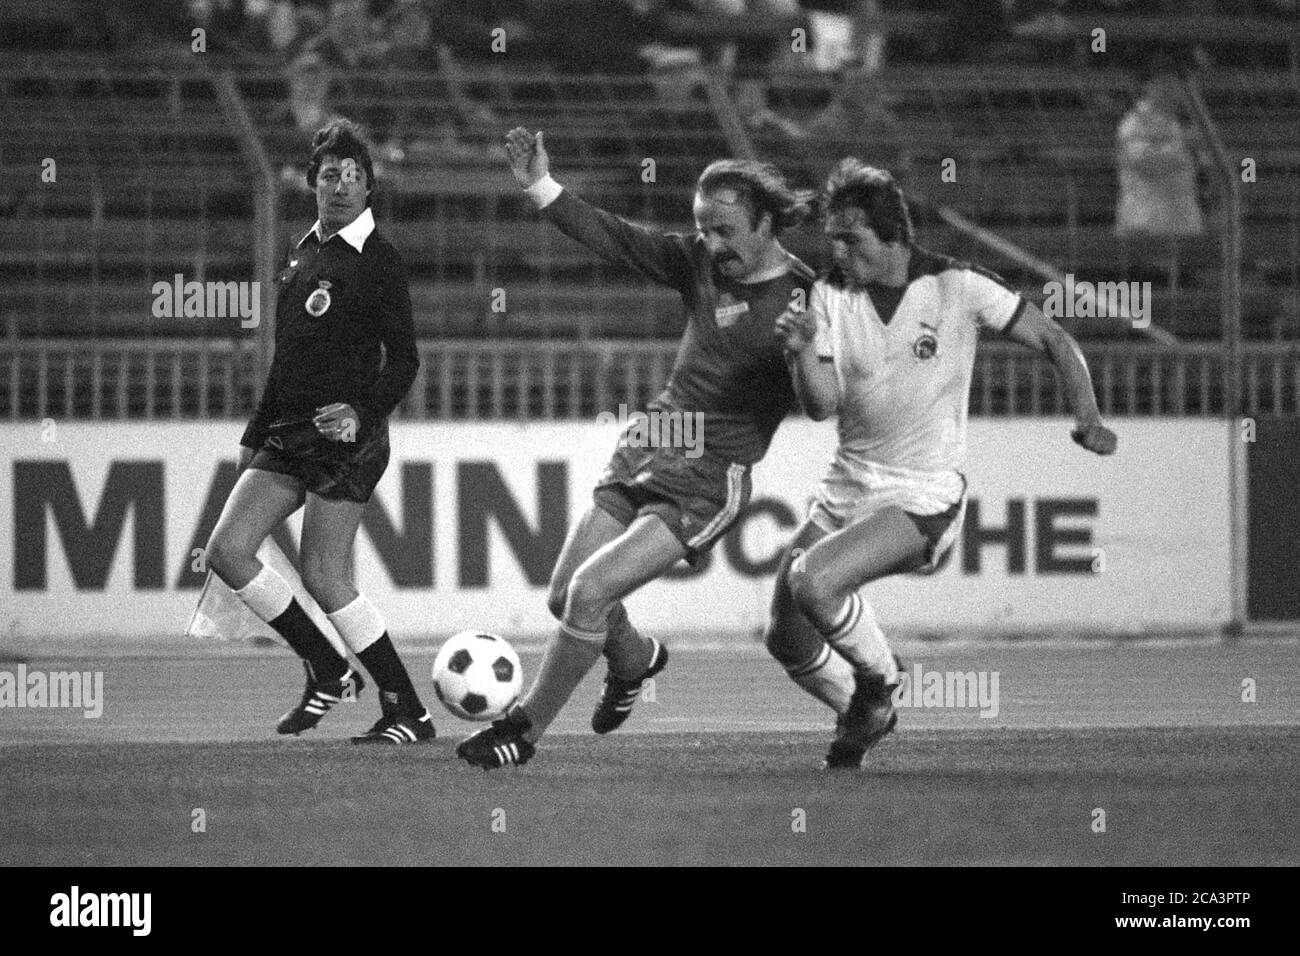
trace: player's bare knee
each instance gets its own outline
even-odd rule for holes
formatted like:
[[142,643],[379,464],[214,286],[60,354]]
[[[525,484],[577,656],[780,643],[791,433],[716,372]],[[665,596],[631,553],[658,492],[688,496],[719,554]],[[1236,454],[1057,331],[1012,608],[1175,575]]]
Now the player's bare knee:
[[209,539],[202,552],[207,565],[220,579],[224,580],[228,577],[229,569],[227,562],[227,555],[223,543],[214,536]]
[[792,564],[787,575],[787,582],[793,602],[804,614],[816,622],[832,620],[846,597],[840,594],[825,578],[807,570],[801,558]]
[[343,568],[329,562],[304,557],[302,561],[301,574],[303,586],[315,601],[320,603],[342,585],[347,583],[347,576]]
[[553,582],[548,594],[547,605],[552,616],[559,620],[563,620],[565,614],[568,592],[568,584]]
[[615,599],[595,576],[584,575],[580,570],[570,581],[567,588],[566,601],[560,618],[567,623],[589,630],[603,630],[611,606]]
[[209,540],[204,550],[204,556],[208,567],[222,580],[229,584],[234,580],[241,578],[240,568],[255,557],[255,549],[242,548],[235,542],[224,536],[218,536],[214,534]]

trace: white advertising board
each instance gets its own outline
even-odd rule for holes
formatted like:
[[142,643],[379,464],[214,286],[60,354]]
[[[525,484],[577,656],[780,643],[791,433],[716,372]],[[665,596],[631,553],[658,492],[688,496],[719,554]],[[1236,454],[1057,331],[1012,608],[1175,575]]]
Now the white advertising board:
[[[1122,440],[1117,456],[1101,459],[1071,444],[1065,419],[972,420],[967,474],[971,501],[964,532],[939,573],[878,581],[864,591],[884,626],[945,632],[1093,630],[1121,632],[1210,627],[1228,620],[1230,605],[1228,427],[1215,421],[1123,420],[1112,423]],[[203,582],[195,561],[233,480],[239,423],[42,424],[4,425],[0,472],[0,628],[12,638],[100,635],[173,636],[184,631]],[[618,440],[616,427],[582,423],[393,423],[393,456],[356,543],[356,581],[383,611],[397,640],[477,627],[514,637],[541,635],[554,626],[546,607],[546,580],[566,531],[591,501],[591,488]],[[806,497],[835,448],[834,424],[794,420],[782,425],[769,456],[755,468],[752,507],[699,574],[652,583],[627,602],[633,618],[642,628],[665,636],[754,634],[764,625],[776,556],[804,514]]]

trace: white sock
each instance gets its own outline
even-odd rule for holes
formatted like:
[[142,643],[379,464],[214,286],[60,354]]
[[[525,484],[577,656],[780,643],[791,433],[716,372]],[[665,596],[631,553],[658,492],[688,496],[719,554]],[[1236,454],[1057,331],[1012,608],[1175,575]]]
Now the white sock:
[[386,631],[384,620],[372,602],[365,595],[359,594],[354,600],[344,607],[327,615],[340,636],[352,651],[358,654],[379,640]]
[[264,564],[261,569],[248,584],[234,592],[257,617],[268,624],[283,613],[294,599],[292,588],[285,579],[268,565]]
[[855,593],[849,597],[839,620],[833,629],[825,635],[827,642],[856,668],[885,676],[887,683],[895,683],[898,679],[898,671],[893,654],[884,635],[877,622],[870,604]]
[[820,652],[810,661],[803,665],[787,669],[787,673],[799,686],[830,707],[838,714],[846,713],[855,685],[853,666],[827,644],[823,644]]

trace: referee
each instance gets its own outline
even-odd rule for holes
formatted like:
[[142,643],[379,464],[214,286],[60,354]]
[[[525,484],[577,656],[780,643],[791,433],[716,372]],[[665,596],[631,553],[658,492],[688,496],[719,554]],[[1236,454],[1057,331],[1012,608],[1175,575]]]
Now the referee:
[[353,742],[414,743],[434,739],[436,730],[388,636],[380,611],[350,581],[350,551],[364,510],[390,459],[387,418],[410,387],[418,366],[406,269],[399,252],[377,231],[370,204],[374,181],[371,157],[355,126],[342,119],[318,131],[313,140],[306,181],[315,191],[319,219],[290,252],[284,269],[278,276],[274,358],[260,403],[241,440],[241,473],[207,546],[208,563],[256,615],[273,627],[304,661],[307,678],[302,700],[276,726],[280,734],[297,734],[314,727],[334,704],[359,692],[366,682],[334,648],[294,598],[290,584],[255,556],[262,541],[297,508],[304,507],[301,550],[303,584],[379,687],[382,716],[372,728]]

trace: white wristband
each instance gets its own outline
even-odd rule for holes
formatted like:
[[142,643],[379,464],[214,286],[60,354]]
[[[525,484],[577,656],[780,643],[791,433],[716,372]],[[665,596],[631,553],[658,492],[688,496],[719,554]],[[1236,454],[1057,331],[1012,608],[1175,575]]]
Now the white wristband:
[[526,193],[538,209],[544,208],[553,202],[562,192],[563,187],[548,174],[525,189]]

